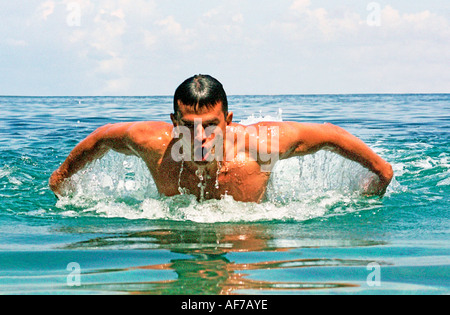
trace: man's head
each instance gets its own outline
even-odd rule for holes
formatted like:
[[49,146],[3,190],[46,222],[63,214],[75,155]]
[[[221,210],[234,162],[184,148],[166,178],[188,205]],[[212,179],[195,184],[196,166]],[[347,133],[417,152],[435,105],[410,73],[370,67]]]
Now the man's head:
[[[223,147],[223,138],[226,133],[226,126],[232,123],[233,112],[228,112],[228,106],[227,97],[222,85],[219,81],[208,75],[197,75],[186,80],[177,88],[174,98],[174,112],[171,117],[174,127],[183,127],[185,132],[190,134],[190,144],[192,152],[192,161],[204,163],[210,162],[215,158],[221,158],[216,156],[216,147]],[[189,140],[183,136],[184,141]]]
[[225,115],[228,111],[228,106],[227,97],[222,85],[218,80],[208,75],[203,75],[196,75],[186,80],[176,89],[174,97],[174,113],[178,115],[180,103],[191,108],[195,111],[214,107],[217,103],[222,103],[222,110]]

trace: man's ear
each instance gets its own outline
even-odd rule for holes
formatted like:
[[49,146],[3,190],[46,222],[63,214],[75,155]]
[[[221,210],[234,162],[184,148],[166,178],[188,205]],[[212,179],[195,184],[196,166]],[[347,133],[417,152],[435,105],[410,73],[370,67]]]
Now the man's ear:
[[227,125],[230,125],[232,123],[233,115],[233,111],[232,113],[231,111],[227,113],[226,120]]
[[176,120],[175,114],[172,114],[171,112],[170,117],[172,122],[175,128],[176,127],[178,126],[177,118]]

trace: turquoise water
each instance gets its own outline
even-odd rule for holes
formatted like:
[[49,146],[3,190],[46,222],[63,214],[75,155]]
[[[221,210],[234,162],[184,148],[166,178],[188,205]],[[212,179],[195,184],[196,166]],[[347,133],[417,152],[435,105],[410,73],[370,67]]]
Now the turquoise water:
[[111,153],[72,178],[73,194],[58,201],[47,186],[49,176],[64,160],[75,145],[99,126],[122,121],[153,120],[169,121],[172,97],[0,97],[0,294],[357,294],[448,294],[450,284],[449,217],[450,169],[449,158],[450,94],[435,95],[343,95],[299,96],[230,96],[229,103],[237,122],[249,123],[261,120],[276,120],[323,123],[328,122],[341,126],[362,139],[394,167],[395,177],[383,199],[360,197],[359,190],[371,174],[360,166],[328,152],[279,162],[272,176],[266,201],[260,204],[238,203],[229,198],[201,203],[189,196],[160,197],[145,165],[137,158]]

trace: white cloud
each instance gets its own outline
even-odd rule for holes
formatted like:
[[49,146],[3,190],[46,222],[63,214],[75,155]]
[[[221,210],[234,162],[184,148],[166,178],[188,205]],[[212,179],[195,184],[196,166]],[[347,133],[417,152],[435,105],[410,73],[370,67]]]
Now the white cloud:
[[101,95],[127,95],[127,91],[130,89],[132,80],[130,78],[122,77],[121,78],[115,79],[111,79],[107,80],[103,87],[97,92]]
[[96,70],[97,72],[105,74],[118,74],[122,73],[125,67],[126,63],[126,59],[118,57],[113,57],[110,59],[106,59],[99,61],[99,64],[97,69]]
[[299,14],[301,14],[307,12],[311,3],[311,1],[309,0],[296,0],[291,4],[290,9],[291,10]]
[[53,14],[56,6],[55,1],[53,1],[49,0],[44,2],[39,6],[37,11],[38,11],[39,18],[42,20],[47,20],[48,17]]
[[8,37],[5,41],[6,44],[10,46],[17,47],[24,47],[28,46],[28,44],[25,40],[21,40],[9,38]]
[[173,16],[168,16],[167,18],[156,21],[156,25],[162,26],[168,34],[173,36],[180,37],[181,37],[187,34],[187,31],[183,30],[182,25],[177,22]]
[[[10,3],[0,4],[5,22],[0,28],[5,35],[0,43],[12,51],[24,46],[28,52],[49,52],[53,57],[54,71],[76,71],[72,75],[84,80],[89,90],[81,94],[126,94],[171,93],[173,88],[184,76],[199,72],[207,72],[229,81],[230,93],[285,93],[354,91],[381,91],[395,87],[407,89],[432,89],[440,83],[441,88],[449,78],[444,69],[448,67],[450,47],[450,23],[445,13],[424,5],[412,8],[404,1],[402,6],[397,3],[381,7],[381,26],[368,26],[366,4],[353,0],[332,2],[303,0],[283,1],[279,3],[251,0],[243,2],[239,0],[198,2],[138,0],[42,0],[35,7],[19,8],[23,13],[10,9],[21,5]],[[73,27],[67,23],[68,4],[78,3],[81,13],[80,26]],[[43,58],[35,62],[34,71],[46,72],[51,62]],[[14,71],[19,71],[21,60],[12,53],[8,58],[15,61]],[[69,89],[77,91],[78,85],[74,83]],[[53,86],[43,81],[42,86]],[[49,76],[47,80],[58,80]]]
[[232,21],[235,23],[239,23],[239,24],[244,22],[244,18],[242,14],[243,13],[238,13],[234,15],[233,14]]
[[[450,59],[450,27],[448,19],[438,11],[422,10],[415,12],[406,12],[388,5],[384,6],[380,12],[381,26],[368,26],[367,16],[370,12],[363,6],[358,10],[353,6],[342,5],[338,7],[319,7],[309,0],[297,0],[292,2],[285,14],[271,20],[269,31],[271,38],[276,39],[276,47],[289,47],[288,53],[280,49],[276,52],[285,56],[284,62],[272,61],[274,70],[284,67],[285,78],[308,91],[321,93],[328,91],[332,93],[353,92],[404,92],[449,91],[450,75],[445,71],[439,71],[439,67],[446,68]],[[290,64],[291,68],[286,67]]]
[[420,37],[424,39],[431,37],[438,37],[444,40],[448,41],[450,37],[450,26],[449,22],[446,18],[435,13],[432,13],[428,10],[415,13],[400,13],[400,11],[388,5],[381,11],[381,26],[386,30],[394,32],[394,35],[399,35],[412,39]]
[[157,42],[157,37],[153,31],[145,30],[142,31],[143,36],[143,40],[144,46],[146,49],[154,49]]
[[[186,53],[195,49],[199,49],[198,43],[199,35],[196,28],[183,27],[182,24],[177,21],[174,16],[170,15],[155,22],[155,26],[159,26],[158,37],[167,49],[179,50]],[[158,38],[154,36],[153,38]]]
[[362,19],[359,14],[347,8],[345,10],[341,16],[332,14],[324,7],[313,8],[310,0],[294,0],[289,8],[289,12],[290,16],[285,17],[282,21],[275,21],[271,23],[272,27],[284,29],[284,35],[294,39],[304,39],[306,38],[318,40],[335,40],[339,39],[344,35],[351,34],[355,32],[361,23]]
[[[115,95],[127,92],[130,86],[129,72],[127,68],[129,65],[129,59],[126,42],[129,35],[134,33],[137,29],[131,28],[128,23],[139,16],[140,12],[127,1],[117,0],[106,0],[98,1],[84,0],[80,2],[82,17],[82,23],[80,27],[69,28],[70,32],[67,45],[76,49],[75,50],[84,63],[91,63],[91,72],[87,74],[87,77],[95,81],[98,86],[95,89],[95,93],[102,94],[113,94]],[[147,6],[143,6],[142,14],[147,15],[151,6],[150,2],[146,1]],[[147,46],[150,42],[150,37],[148,33],[145,34]],[[139,1],[142,5],[145,1]]]

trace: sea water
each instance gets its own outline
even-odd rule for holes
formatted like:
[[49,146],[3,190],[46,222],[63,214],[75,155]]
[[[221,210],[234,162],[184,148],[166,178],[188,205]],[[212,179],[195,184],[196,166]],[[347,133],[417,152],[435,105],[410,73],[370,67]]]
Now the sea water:
[[384,198],[361,196],[361,190],[373,174],[356,163],[326,151],[278,162],[271,176],[266,198],[261,204],[236,202],[231,196],[200,202],[186,193],[172,198],[159,195],[148,169],[140,159],[111,152],[70,178],[71,195],[57,200],[48,187],[48,177],[65,159],[73,147],[98,127],[108,123],[151,120],[170,122],[172,97],[0,97],[0,294],[52,294],[56,293],[79,294],[232,294],[448,294],[450,265],[449,236],[449,197],[450,189],[449,150],[450,94],[429,95],[297,95],[275,96],[229,96],[229,104],[237,123],[249,124],[259,121],[289,121],[337,124],[362,139],[377,153],[393,165],[395,176]]

